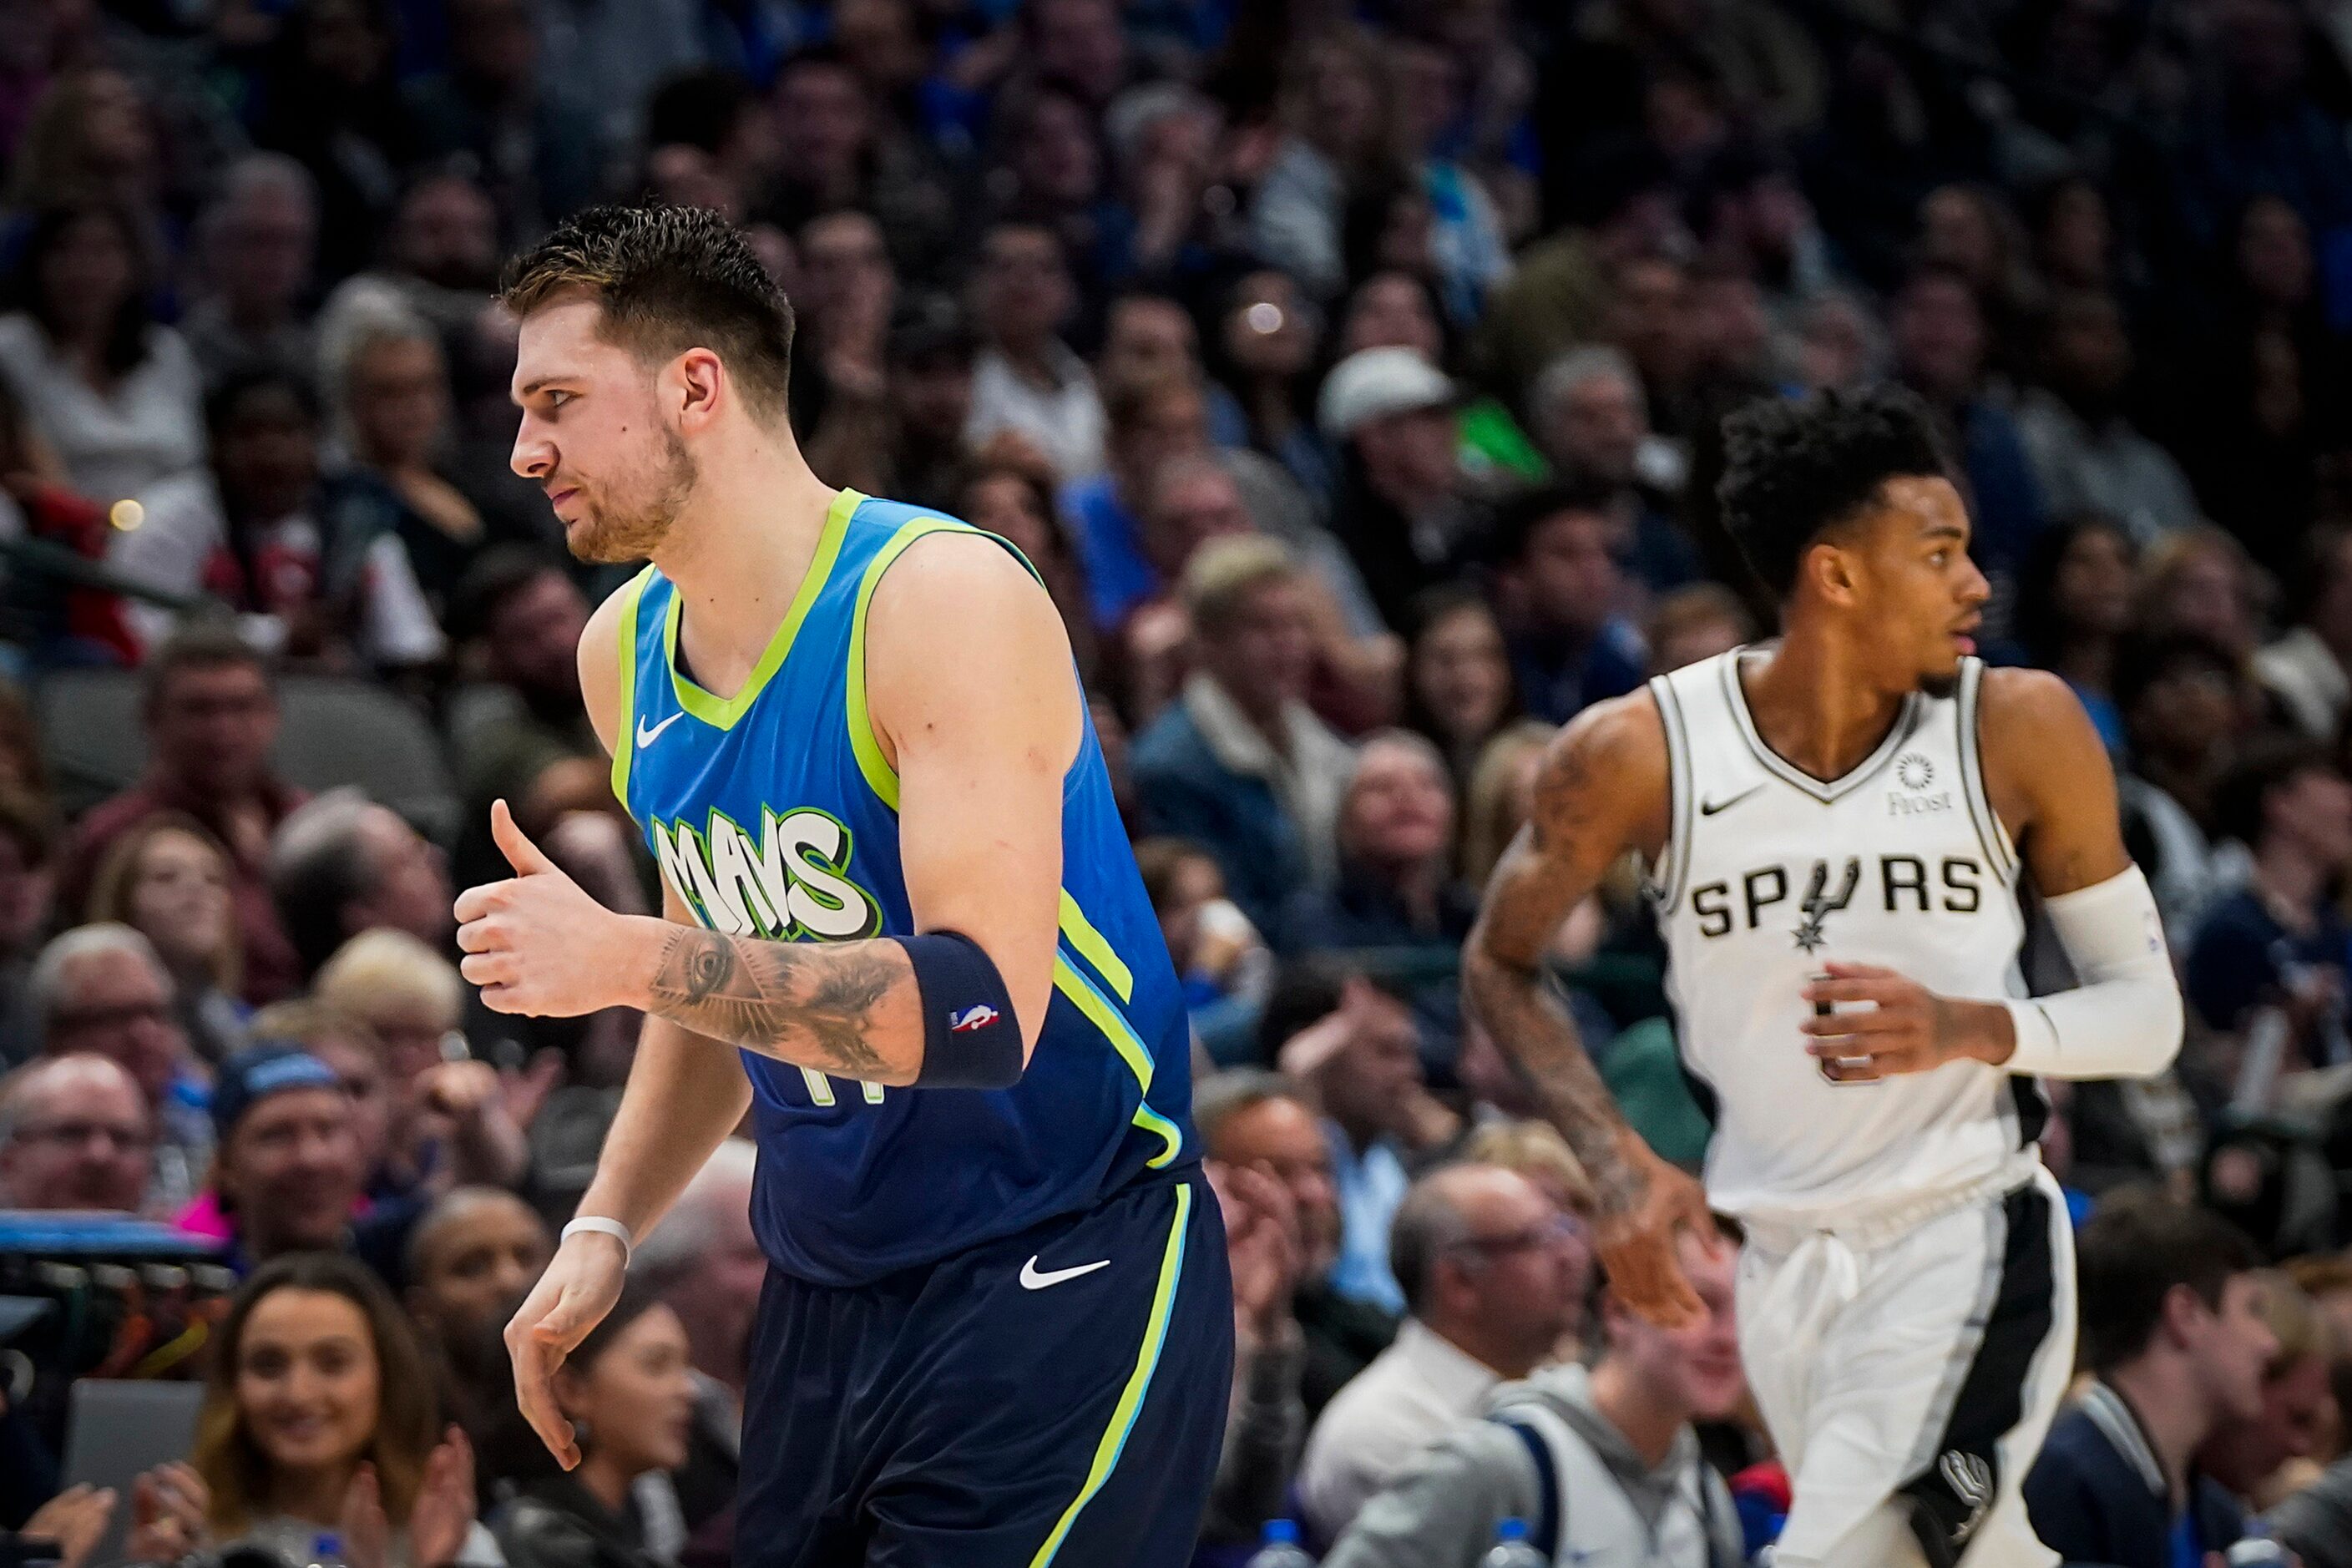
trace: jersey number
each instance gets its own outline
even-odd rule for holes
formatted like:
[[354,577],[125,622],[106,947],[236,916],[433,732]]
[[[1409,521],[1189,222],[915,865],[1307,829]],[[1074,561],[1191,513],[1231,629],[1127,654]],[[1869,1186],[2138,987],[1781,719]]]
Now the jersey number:
[[[831,1107],[837,1102],[831,1080],[827,1076],[814,1069],[803,1067],[801,1070],[813,1101],[817,1107]],[[861,1080],[849,1080],[857,1084],[866,1103],[876,1105],[883,1104],[885,1097],[885,1086]]]

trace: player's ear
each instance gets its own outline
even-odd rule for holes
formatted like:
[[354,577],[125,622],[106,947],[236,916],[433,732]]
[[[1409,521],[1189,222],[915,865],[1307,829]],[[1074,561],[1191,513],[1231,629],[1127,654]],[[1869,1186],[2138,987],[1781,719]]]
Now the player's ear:
[[1835,542],[1827,539],[1815,541],[1806,548],[1799,562],[1800,582],[1809,582],[1816,594],[1831,604],[1851,607],[1857,595],[1857,564],[1853,552]]
[[666,389],[676,402],[682,429],[697,429],[708,425],[716,416],[728,379],[720,358],[707,347],[688,349],[671,363]]

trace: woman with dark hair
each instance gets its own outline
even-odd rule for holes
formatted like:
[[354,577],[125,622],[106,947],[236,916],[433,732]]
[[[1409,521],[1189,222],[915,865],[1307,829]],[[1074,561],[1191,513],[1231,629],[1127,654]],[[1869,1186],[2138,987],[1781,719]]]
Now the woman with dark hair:
[[1457,789],[1466,789],[1471,773],[1489,741],[1520,716],[1521,710],[1500,623],[1484,596],[1464,584],[1434,587],[1417,599],[1406,661],[1403,723],[1433,742],[1444,756]]
[[255,1553],[298,1568],[331,1548],[353,1568],[428,1568],[496,1561],[488,1536],[476,1522],[471,1447],[454,1426],[441,1436],[431,1377],[413,1332],[387,1289],[363,1264],[340,1254],[301,1253],[272,1259],[247,1280],[222,1322],[198,1419],[192,1468],[208,1494],[204,1518],[212,1558]]
[[150,314],[151,268],[138,224],[125,209],[104,202],[81,202],[43,209],[32,223],[9,289],[10,314],[0,318],[0,374],[36,431],[59,458],[73,489],[102,507],[134,496],[159,481],[197,468],[205,457],[199,369],[182,338]]
[[2124,756],[2127,746],[2126,724],[2114,695],[2116,657],[2132,623],[2137,585],[2137,549],[2119,523],[2101,515],[2084,515],[2053,526],[2037,538],[2021,570],[2015,626],[2026,657],[2033,664],[2061,675],[2082,701],[2112,756]]
[[1321,314],[1287,274],[1274,268],[1258,268],[1243,275],[1229,293],[1205,348],[1217,380],[1231,393],[1244,414],[1248,447],[1275,460],[1318,502],[1328,502],[1336,481],[1329,452],[1315,437],[1312,416],[1315,374],[1323,332]]
[[648,1548],[646,1525],[632,1493],[640,1476],[680,1468],[688,1458],[696,1400],[685,1330],[677,1314],[642,1282],[630,1282],[612,1309],[570,1353],[554,1375],[556,1405],[573,1428],[582,1456],[576,1469],[562,1470],[516,1409],[503,1409],[495,1423],[499,1435],[490,1447],[491,1472],[515,1487],[515,1500],[500,1517],[495,1534],[509,1568],[654,1568],[662,1562]]

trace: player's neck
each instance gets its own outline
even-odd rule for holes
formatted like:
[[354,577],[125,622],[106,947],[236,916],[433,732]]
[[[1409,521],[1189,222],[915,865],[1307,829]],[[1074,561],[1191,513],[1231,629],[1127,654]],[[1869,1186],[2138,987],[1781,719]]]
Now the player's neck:
[[1907,693],[1885,689],[1866,677],[1858,651],[1828,634],[1792,632],[1760,659],[1745,662],[1740,677],[1748,705],[1760,736],[1779,757],[1822,781],[1839,779],[1873,752],[1895,721]]
[[702,456],[692,494],[653,559],[682,597],[682,633],[690,662],[714,665],[696,679],[722,686],[737,654],[746,673],[774,633],[808,570],[836,492],[814,475],[787,434],[780,439],[746,436],[741,446]]
[[1665,1462],[1688,1414],[1662,1390],[1644,1385],[1635,1371],[1620,1358],[1604,1355],[1591,1373],[1590,1387],[1594,1407],[1624,1436],[1647,1468],[1654,1470]]
[[2169,1493],[2176,1501],[2186,1496],[2188,1470],[2195,1452],[2210,1434],[2214,1416],[2196,1383],[2194,1371],[2182,1358],[2168,1358],[2159,1352],[2108,1372],[2100,1378],[2127,1404],[2163,1472]]

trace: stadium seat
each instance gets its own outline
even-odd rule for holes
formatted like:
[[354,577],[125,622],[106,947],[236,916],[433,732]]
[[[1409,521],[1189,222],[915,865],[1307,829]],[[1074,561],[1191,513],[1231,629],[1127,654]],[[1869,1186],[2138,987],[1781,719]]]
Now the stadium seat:
[[[275,760],[280,774],[291,784],[314,791],[352,784],[399,812],[429,837],[446,845],[454,834],[459,809],[439,738],[423,715],[401,698],[367,681],[320,675],[289,675],[278,679],[283,721]],[[140,718],[140,677],[119,668],[58,671],[41,680],[34,692],[37,720],[61,803],[68,812],[79,812],[135,782],[144,768],[147,746]]]

